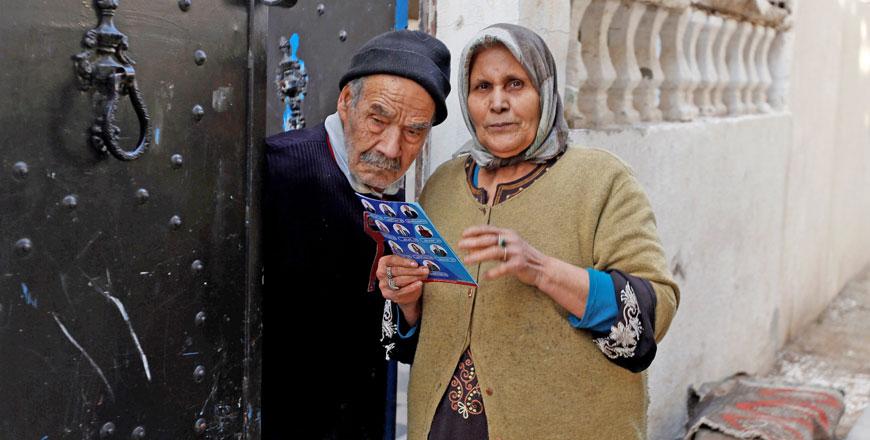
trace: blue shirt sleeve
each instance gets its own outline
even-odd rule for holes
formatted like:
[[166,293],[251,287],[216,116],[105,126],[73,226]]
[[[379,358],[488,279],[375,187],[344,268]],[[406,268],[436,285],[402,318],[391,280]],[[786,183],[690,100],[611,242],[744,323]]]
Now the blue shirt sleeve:
[[608,273],[588,268],[589,280],[589,292],[583,317],[578,319],[574,314],[569,314],[568,319],[572,326],[579,329],[589,329],[601,333],[609,333],[611,327],[615,321],[618,314],[618,305],[616,299],[614,285],[611,277]]
[[402,323],[404,320],[401,310],[398,305],[394,303],[396,309],[396,313],[398,313],[397,326],[396,328],[398,336],[402,339],[409,339],[415,334],[417,329],[417,325],[412,326],[406,333],[402,333]]

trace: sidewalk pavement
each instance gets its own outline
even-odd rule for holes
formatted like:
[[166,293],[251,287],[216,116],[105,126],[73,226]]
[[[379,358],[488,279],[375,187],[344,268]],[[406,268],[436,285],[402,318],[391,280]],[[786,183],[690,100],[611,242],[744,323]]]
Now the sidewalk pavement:
[[[870,266],[846,286],[814,323],[809,325],[779,352],[775,367],[767,376],[796,383],[813,384],[837,388],[845,392],[846,411],[836,432],[838,438],[852,440],[870,440],[870,412],[867,408],[870,403]],[[860,416],[861,422],[857,423]]]

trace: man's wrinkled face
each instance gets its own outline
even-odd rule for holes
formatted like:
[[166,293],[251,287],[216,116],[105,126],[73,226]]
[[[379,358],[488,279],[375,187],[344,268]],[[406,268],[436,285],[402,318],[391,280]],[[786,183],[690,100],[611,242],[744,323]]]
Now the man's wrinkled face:
[[[338,113],[343,124],[350,171],[359,181],[376,190],[382,190],[402,177],[417,156],[431,128],[436,105],[426,90],[414,81],[402,77],[380,74],[364,77],[360,88],[350,83],[343,88],[338,98]],[[359,95],[354,97],[354,90]]]

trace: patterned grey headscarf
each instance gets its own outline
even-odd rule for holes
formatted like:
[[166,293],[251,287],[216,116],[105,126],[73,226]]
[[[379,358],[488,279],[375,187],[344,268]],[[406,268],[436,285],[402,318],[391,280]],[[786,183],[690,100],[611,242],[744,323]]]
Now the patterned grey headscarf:
[[[495,24],[480,31],[464,48],[460,60],[459,89],[461,110],[467,127],[473,137],[456,154],[470,153],[477,164],[482,167],[492,169],[527,161],[538,163],[545,162],[566,150],[568,131],[558,90],[555,63],[552,55],[543,39],[533,31],[521,26],[510,24]],[[475,54],[482,49],[499,43],[505,46],[525,69],[540,96],[541,116],[535,139],[523,152],[512,158],[499,158],[490,153],[477,139],[474,125],[470,118],[467,105],[471,64]]]

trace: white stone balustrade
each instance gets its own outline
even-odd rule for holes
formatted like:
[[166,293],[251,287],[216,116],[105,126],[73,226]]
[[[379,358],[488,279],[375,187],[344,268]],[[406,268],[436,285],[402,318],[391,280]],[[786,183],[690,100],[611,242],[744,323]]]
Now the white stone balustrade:
[[699,117],[719,117],[780,111],[784,109],[789,69],[790,1],[783,8],[764,0],[570,0],[571,6],[567,67],[565,113],[572,127],[601,128],[662,121],[689,121]]

